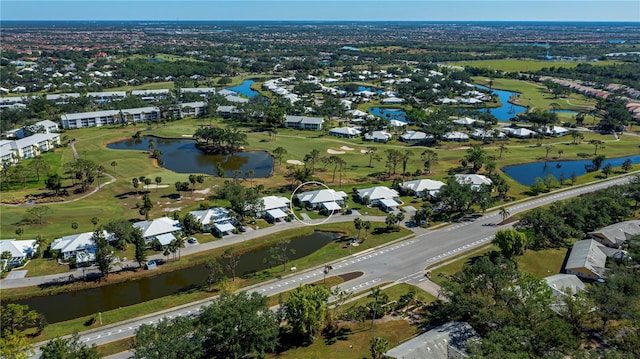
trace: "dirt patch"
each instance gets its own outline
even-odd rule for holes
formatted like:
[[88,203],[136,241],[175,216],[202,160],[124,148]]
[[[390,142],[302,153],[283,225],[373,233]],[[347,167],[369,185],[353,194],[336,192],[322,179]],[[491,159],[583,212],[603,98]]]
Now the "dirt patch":
[[510,217],[505,220],[498,223],[496,224],[499,226],[512,223],[518,221],[518,218],[514,217]]
[[204,188],[206,189],[199,190],[195,190],[194,193],[204,194],[208,194],[211,190],[210,188]]
[[339,277],[345,282],[358,278],[364,275],[364,272],[358,271],[356,272],[352,272],[343,274],[338,276]]

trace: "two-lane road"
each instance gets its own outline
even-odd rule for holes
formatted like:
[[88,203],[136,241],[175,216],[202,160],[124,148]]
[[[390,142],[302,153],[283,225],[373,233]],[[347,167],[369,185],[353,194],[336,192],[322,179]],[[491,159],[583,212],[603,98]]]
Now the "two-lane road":
[[[489,243],[498,229],[494,224],[501,219],[496,210],[483,216],[470,221],[456,223],[437,230],[427,230],[415,228],[416,236],[410,239],[397,242],[338,260],[330,263],[333,268],[328,275],[337,275],[352,272],[363,272],[363,275],[342,285],[341,289],[356,292],[360,292],[385,282],[406,282],[415,284],[424,277],[424,268],[447,258]],[[89,345],[99,345],[132,336],[139,325],[155,323],[164,316],[170,318],[181,315],[196,315],[201,306],[208,304],[210,300],[200,302],[167,310],[113,325],[99,331],[81,333],[81,340]],[[553,193],[530,200],[514,202],[507,209],[512,215],[537,207],[615,185],[627,183],[630,176],[613,178],[593,184]],[[324,265],[257,285],[243,290],[254,291],[269,296],[290,290],[302,284],[314,282],[323,278]],[[345,216],[342,220],[351,221],[350,217]],[[335,217],[334,221],[340,221],[341,217]]]

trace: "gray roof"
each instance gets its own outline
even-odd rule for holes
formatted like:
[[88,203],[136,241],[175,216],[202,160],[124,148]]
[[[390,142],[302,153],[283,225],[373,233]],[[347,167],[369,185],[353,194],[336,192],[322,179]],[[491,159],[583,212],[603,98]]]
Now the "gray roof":
[[558,295],[563,296],[567,294],[575,295],[578,292],[586,288],[585,284],[575,275],[571,274],[556,274],[543,278],[546,282],[553,291],[554,295]]
[[587,239],[576,242],[573,246],[565,267],[565,269],[576,269],[585,268],[591,272],[602,277],[604,273],[606,258],[605,253],[600,249],[602,245],[592,239]]
[[88,92],[87,95],[89,97],[126,97],[126,92],[124,91],[106,91],[104,92]]
[[118,115],[121,111],[124,114],[130,114],[134,115],[136,114],[158,112],[160,110],[156,107],[143,107],[141,108],[136,108],[117,110],[108,110],[88,112],[76,113],[65,114],[61,115],[61,120],[68,120],[88,118],[94,118],[114,116]]
[[286,124],[287,123],[299,123],[297,122],[304,124],[316,124],[321,125],[324,121],[324,119],[320,117],[294,116],[296,115],[287,115],[285,119]]
[[588,232],[589,236],[597,240],[602,244],[613,247],[618,247],[635,235],[640,234],[640,220],[632,220],[613,224],[592,232]]
[[469,324],[461,322],[449,322],[432,329],[387,351],[384,355],[391,358],[404,359],[447,359],[450,347],[454,351],[465,353],[469,341],[477,339],[477,334]]

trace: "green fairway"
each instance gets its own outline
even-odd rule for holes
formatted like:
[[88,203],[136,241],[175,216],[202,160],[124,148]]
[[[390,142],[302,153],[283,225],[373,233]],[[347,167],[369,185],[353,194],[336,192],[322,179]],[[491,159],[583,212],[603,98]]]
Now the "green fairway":
[[[464,61],[446,62],[445,65],[460,66],[468,66],[481,68],[485,68],[508,72],[535,72],[543,68],[555,67],[572,68],[582,63],[588,63],[585,61],[548,61],[528,59],[529,60],[513,59],[496,59],[494,60],[484,60]],[[615,64],[615,61],[600,61],[596,62],[587,62],[591,65],[600,66]]]

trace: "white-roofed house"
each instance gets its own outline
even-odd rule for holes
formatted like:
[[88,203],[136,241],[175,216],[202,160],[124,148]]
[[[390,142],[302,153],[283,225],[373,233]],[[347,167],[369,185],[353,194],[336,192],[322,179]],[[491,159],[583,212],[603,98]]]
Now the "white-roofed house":
[[417,144],[429,142],[432,142],[434,139],[433,135],[429,135],[421,131],[417,131],[409,130],[400,136],[400,140],[407,143],[412,144]]
[[466,133],[457,131],[452,131],[446,133],[443,138],[445,141],[458,142],[467,142],[469,141],[469,137]]
[[445,183],[436,180],[426,179],[419,179],[405,182],[401,184],[401,188],[408,192],[418,197],[435,196],[444,185],[445,187]]
[[[133,224],[133,228],[139,228],[142,232],[143,237],[147,243],[151,242],[157,237],[165,234],[169,234],[172,236],[181,230],[180,226],[179,221],[166,217],[162,217],[149,221],[140,221]],[[162,239],[166,241],[170,236],[163,236]]]
[[459,126],[470,127],[474,125],[477,121],[471,118],[467,117],[463,117],[452,121],[454,122],[453,123]]
[[364,135],[364,139],[368,141],[381,142],[387,142],[392,138],[392,134],[389,133],[385,131],[372,131],[374,132],[367,133]]
[[404,99],[396,97],[389,97],[381,100],[382,103],[385,104],[400,104],[404,102]]
[[560,313],[562,308],[566,306],[564,299],[567,296],[574,296],[579,292],[586,289],[586,285],[574,274],[563,274],[562,273],[549,276],[544,278],[548,286],[551,288],[554,299],[550,306],[555,312]]
[[329,131],[329,134],[332,135],[339,137],[346,138],[353,138],[358,137],[361,133],[361,131],[355,128],[351,127],[337,127],[339,128],[334,128]]
[[7,259],[1,260],[0,270],[9,266],[13,267],[22,265],[25,261],[33,256],[37,249],[37,240],[22,240],[8,239],[6,240],[0,240],[0,254],[8,251],[11,255],[11,257]]
[[559,137],[564,136],[568,134],[569,130],[563,127],[557,126],[548,126],[544,132],[545,136],[550,136]]
[[394,209],[398,207],[401,202],[397,191],[384,186],[375,186],[377,187],[372,187],[358,190],[357,192],[361,203],[362,203],[374,206],[378,206],[385,211],[389,211]]
[[342,205],[344,205],[344,200],[349,197],[344,191],[336,191],[332,189],[322,189],[320,190],[310,191],[297,194],[297,198],[304,206],[316,209],[324,208],[330,212],[335,212],[340,210]]
[[201,116],[205,115],[206,111],[206,103],[202,101],[198,101],[196,102],[192,102],[184,103],[180,104],[180,118],[191,116]]
[[219,207],[214,207],[206,210],[191,211],[190,214],[192,214],[195,219],[201,223],[205,231],[210,231],[212,227],[214,227],[216,223],[225,222],[231,222],[232,220],[229,210],[225,208]]
[[281,196],[267,196],[262,198],[262,204],[260,213],[258,213],[258,216],[264,218],[268,221],[273,223],[286,220],[289,216],[290,210],[290,201],[288,198]]
[[525,128],[516,128],[516,129],[508,127],[502,128],[502,130],[506,132],[512,137],[521,139],[525,139],[532,138],[534,137],[536,133],[535,132]]
[[21,159],[26,159],[35,157],[43,153],[51,150],[60,144],[60,134],[54,133],[37,133],[30,136],[16,140],[0,140],[0,157],[3,162],[17,163]]
[[470,184],[473,190],[479,190],[483,185],[491,187],[493,183],[489,178],[483,175],[473,174],[456,174],[455,177],[456,181],[461,184]]
[[[54,240],[50,247],[52,251],[59,251],[59,255],[64,260],[69,260],[74,259],[76,264],[92,262],[95,260],[96,245],[93,238],[94,232],[86,232],[84,233],[76,234],[63,237]],[[116,240],[113,234],[103,231],[103,234],[108,241]]]

